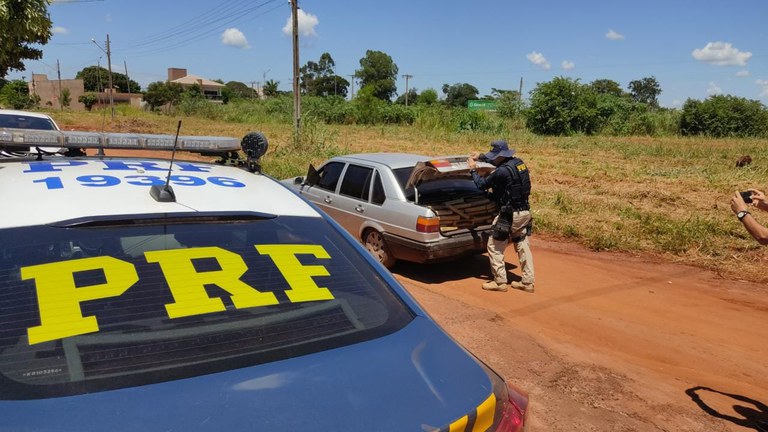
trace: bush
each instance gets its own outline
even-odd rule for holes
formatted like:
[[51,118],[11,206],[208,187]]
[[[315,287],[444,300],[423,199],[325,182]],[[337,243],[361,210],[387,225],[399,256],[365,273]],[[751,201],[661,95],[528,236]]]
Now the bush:
[[314,96],[302,97],[302,103],[303,117],[310,118],[330,124],[348,124],[354,122],[354,115],[352,110],[343,97],[339,96],[330,96],[324,97]]
[[597,94],[589,87],[569,78],[559,77],[547,83],[539,84],[532,92],[530,107],[527,112],[526,126],[534,133],[545,135],[570,135],[581,133],[589,135],[598,131],[601,122],[598,113]]
[[702,102],[697,100],[689,99],[684,104],[679,124],[679,134],[684,135],[702,135],[714,137],[763,137],[768,136],[768,112],[763,104],[758,101],[732,96],[715,95]]
[[414,123],[415,115],[414,111],[411,107],[407,107],[403,105],[392,104],[384,107],[381,114],[382,121],[386,124],[405,124],[409,125]]
[[86,110],[90,112],[98,100],[97,94],[92,92],[88,92],[83,94],[78,97],[78,102],[82,103],[85,106]]
[[452,109],[452,130],[458,132],[484,132],[496,134],[502,132],[504,127],[502,122],[491,117],[491,115],[480,111],[471,111],[467,109]]
[[514,119],[518,118],[524,113],[524,104],[517,92],[505,92],[497,99],[497,113],[501,118]]

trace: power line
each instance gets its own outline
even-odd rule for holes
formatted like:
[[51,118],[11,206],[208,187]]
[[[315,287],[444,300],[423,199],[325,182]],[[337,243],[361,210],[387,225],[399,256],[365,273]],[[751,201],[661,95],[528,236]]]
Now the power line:
[[188,21],[176,25],[161,32],[126,42],[133,44],[136,47],[144,46],[159,41],[163,41],[169,37],[173,37],[187,33],[199,30],[201,26],[205,26],[209,24],[211,18],[221,14],[227,15],[240,4],[246,4],[249,2],[242,0],[235,1],[229,0],[223,4],[204,12]]
[[245,20],[249,15],[258,10],[271,3],[280,2],[277,6],[267,10],[260,14],[254,16],[253,18],[260,17],[286,5],[279,0],[268,0],[253,7],[225,16],[213,19],[199,25],[193,25],[191,30],[178,31],[171,34],[152,41],[130,46],[121,50],[122,53],[135,51],[134,56],[140,56],[153,54],[170,50],[189,45],[211,34],[219,32],[224,26]]

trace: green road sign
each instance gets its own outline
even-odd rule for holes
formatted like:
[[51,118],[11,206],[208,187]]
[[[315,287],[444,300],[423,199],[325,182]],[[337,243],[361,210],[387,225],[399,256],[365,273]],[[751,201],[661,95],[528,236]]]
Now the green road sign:
[[468,109],[475,110],[496,111],[497,107],[496,101],[490,100],[468,100]]

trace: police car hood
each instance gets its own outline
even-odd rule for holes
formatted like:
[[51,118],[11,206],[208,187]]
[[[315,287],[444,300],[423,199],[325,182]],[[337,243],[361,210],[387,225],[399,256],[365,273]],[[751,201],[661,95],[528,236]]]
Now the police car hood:
[[[451,177],[469,177],[470,168],[467,162],[467,156],[446,156],[418,162],[415,166],[405,186],[405,189],[416,187],[425,182],[440,178]],[[481,176],[485,176],[496,168],[492,164],[478,161],[476,170]]]
[[362,431],[447,430],[447,425],[472,412],[493,393],[492,383],[485,369],[432,322],[417,316],[410,324],[397,332],[384,337],[349,346],[262,365],[163,383],[76,396],[37,400],[0,402],[0,413],[6,430],[65,431],[212,431],[277,430]]

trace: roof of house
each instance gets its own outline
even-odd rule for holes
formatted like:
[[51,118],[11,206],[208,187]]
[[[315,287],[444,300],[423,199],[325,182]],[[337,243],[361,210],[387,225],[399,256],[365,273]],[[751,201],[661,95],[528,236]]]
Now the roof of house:
[[198,84],[203,86],[212,87],[225,87],[225,85],[217,82],[213,81],[194,75],[186,75],[186,76],[171,81],[171,82],[180,84],[185,85],[191,85]]

